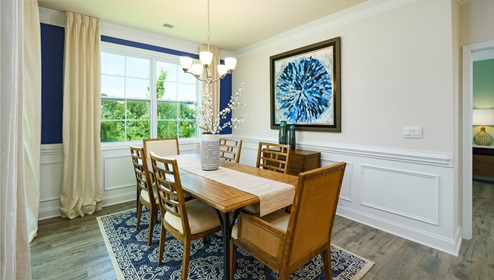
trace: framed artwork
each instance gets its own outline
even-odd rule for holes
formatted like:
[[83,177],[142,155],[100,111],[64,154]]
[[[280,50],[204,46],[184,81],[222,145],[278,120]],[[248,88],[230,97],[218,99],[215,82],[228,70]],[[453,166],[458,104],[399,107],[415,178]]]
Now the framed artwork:
[[270,86],[271,108],[271,129],[278,129],[281,121],[285,121],[289,124],[295,124],[297,130],[334,132],[341,132],[341,78],[340,37],[317,43],[276,55],[270,57]]

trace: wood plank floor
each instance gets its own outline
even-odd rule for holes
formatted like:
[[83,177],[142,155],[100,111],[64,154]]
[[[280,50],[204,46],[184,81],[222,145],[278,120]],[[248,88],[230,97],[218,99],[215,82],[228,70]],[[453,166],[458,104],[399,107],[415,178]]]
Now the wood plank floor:
[[[400,279],[494,279],[494,184],[474,181],[473,188],[473,239],[463,240],[460,250],[460,255],[456,257],[353,221],[337,216],[333,230],[333,243],[374,262],[374,267],[364,276],[363,280]],[[95,214],[72,220],[57,218],[39,221],[38,235],[31,244],[32,279],[116,279],[115,273],[96,220],[96,216],[101,216],[129,209],[135,207],[135,201],[107,207]]]

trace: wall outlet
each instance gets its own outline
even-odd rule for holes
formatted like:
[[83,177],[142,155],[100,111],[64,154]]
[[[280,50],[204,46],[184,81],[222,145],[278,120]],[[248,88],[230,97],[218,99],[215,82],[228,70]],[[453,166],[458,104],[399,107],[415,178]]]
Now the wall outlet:
[[406,138],[422,139],[423,138],[422,127],[420,126],[404,126],[403,129],[403,137]]

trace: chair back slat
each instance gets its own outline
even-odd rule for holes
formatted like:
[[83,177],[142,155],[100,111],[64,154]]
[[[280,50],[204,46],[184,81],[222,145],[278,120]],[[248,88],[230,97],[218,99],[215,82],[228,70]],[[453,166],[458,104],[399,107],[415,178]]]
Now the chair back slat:
[[141,147],[130,145],[131,159],[132,159],[133,167],[135,174],[137,186],[140,190],[144,190],[148,191],[151,190],[152,182],[152,178],[149,173],[146,160],[145,161],[144,149]]
[[237,163],[239,163],[240,159],[242,144],[242,140],[240,139],[224,138],[220,138],[220,158],[224,159],[228,161],[233,161]]
[[329,246],[331,239],[331,235],[342,182],[346,165],[343,161],[336,164],[301,173],[299,174],[298,181],[296,188],[294,201],[287,230],[283,255],[283,259],[288,267],[307,262],[321,252],[314,249]]
[[155,183],[158,191],[159,203],[162,213],[168,213],[177,217],[182,220],[183,233],[190,231],[185,203],[177,161],[174,159],[167,159],[159,156],[152,152],[150,153],[151,159],[151,163],[154,175]]
[[256,167],[259,168],[266,169],[282,173],[288,173],[288,169],[290,156],[290,146],[281,144],[274,143],[260,142],[258,147],[258,151],[256,163]]

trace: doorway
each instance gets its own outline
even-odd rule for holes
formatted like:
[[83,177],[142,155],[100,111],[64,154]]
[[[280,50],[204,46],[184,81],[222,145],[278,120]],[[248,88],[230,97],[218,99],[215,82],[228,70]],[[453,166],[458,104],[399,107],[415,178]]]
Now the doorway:
[[472,238],[472,207],[473,203],[472,198],[472,125],[473,91],[473,62],[480,59],[494,58],[494,41],[471,45],[463,47],[463,68],[462,79],[463,83],[462,90],[462,145],[461,149],[463,170],[462,175],[462,202],[463,238],[468,239]]

